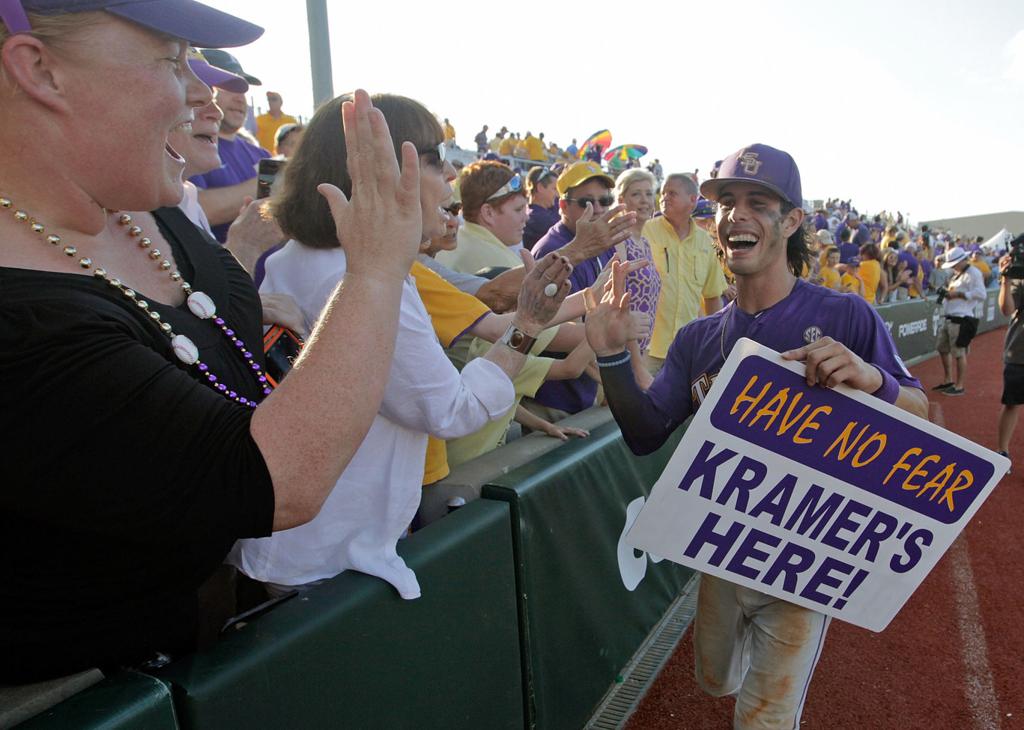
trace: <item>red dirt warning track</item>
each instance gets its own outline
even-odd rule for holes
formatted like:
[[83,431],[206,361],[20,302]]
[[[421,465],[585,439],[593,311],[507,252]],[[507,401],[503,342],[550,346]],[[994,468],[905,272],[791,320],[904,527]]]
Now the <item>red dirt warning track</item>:
[[[1003,479],[963,533],[885,631],[879,635],[836,620],[832,623],[823,655],[813,680],[801,724],[803,728],[838,730],[994,730],[1024,726],[1024,421],[1022,417],[1010,448],[1015,462],[1013,474]],[[628,730],[684,729],[694,730],[731,728],[733,699],[715,699],[704,695],[693,679],[692,635],[688,632],[627,725]],[[985,447],[995,449],[1002,382],[1001,352],[1005,328],[979,335],[971,348],[966,395],[957,398],[929,392],[933,421]],[[927,388],[941,381],[942,367],[937,357],[911,369]]]

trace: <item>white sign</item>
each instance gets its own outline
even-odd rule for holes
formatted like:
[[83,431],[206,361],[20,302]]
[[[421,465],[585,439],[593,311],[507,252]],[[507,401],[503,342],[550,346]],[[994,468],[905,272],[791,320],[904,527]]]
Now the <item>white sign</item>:
[[834,389],[806,386],[803,365],[784,361],[775,352],[745,338],[737,343],[626,538],[633,547],[874,631],[882,631],[932,569],[1008,469],[1009,460],[870,395],[841,385]]

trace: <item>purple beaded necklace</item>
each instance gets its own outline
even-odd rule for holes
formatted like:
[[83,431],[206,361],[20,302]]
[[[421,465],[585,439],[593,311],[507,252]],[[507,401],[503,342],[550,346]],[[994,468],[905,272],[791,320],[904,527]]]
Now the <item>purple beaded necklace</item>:
[[[216,316],[216,305],[210,297],[201,291],[194,291],[190,285],[163,255],[158,249],[152,247],[152,240],[144,235],[141,227],[132,224],[132,217],[122,213],[117,221],[131,239],[137,239],[138,246],[155,262],[160,270],[168,273],[169,278],[180,285],[187,296],[186,304],[190,312],[199,319],[210,320],[218,327],[247,365],[263,395],[269,395],[272,391],[271,384],[250,350],[221,317]],[[169,323],[161,321],[161,316],[138,293],[107,273],[106,269],[94,265],[90,258],[84,256],[77,258],[81,269],[92,270],[95,277],[104,281],[131,302],[170,339],[171,348],[178,360],[188,366],[194,366],[211,387],[229,399],[244,406],[255,408],[259,402],[240,395],[220,381],[219,377],[211,371],[209,365],[200,360],[198,347],[185,335],[175,333]],[[45,235],[45,227],[23,210],[15,209],[14,216],[17,221],[27,223],[31,230],[41,236]],[[43,239],[54,246],[60,248],[65,255],[73,258],[79,253],[74,245],[63,245],[60,236],[50,234]],[[0,197],[0,209],[11,209],[14,203],[8,198]]]

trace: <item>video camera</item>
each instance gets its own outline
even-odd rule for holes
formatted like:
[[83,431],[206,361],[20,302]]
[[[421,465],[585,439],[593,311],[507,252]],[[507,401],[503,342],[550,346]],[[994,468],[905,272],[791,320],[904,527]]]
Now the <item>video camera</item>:
[[1020,234],[1008,244],[1008,252],[1011,257],[1011,261],[1010,266],[1002,274],[1009,279],[1024,279],[1024,234]]

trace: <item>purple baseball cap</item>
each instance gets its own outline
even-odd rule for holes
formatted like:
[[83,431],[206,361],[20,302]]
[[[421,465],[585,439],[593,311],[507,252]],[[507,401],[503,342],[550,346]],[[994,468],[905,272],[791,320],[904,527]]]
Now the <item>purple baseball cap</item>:
[[717,202],[721,188],[731,182],[746,182],[760,185],[767,188],[795,207],[801,207],[803,201],[799,171],[794,160],[788,153],[760,143],[755,143],[742,148],[724,159],[717,167],[715,176],[703,182],[700,187],[700,191],[703,196]]
[[246,93],[249,88],[249,84],[244,78],[209,64],[203,54],[194,48],[190,48],[188,54],[188,62],[193,72],[203,83],[212,88],[216,87],[237,93]]
[[105,11],[151,30],[189,41],[193,46],[232,47],[250,43],[263,35],[263,28],[193,0],[0,0],[0,18],[11,33],[31,32],[31,28],[26,13],[45,15],[69,14],[93,11]]

